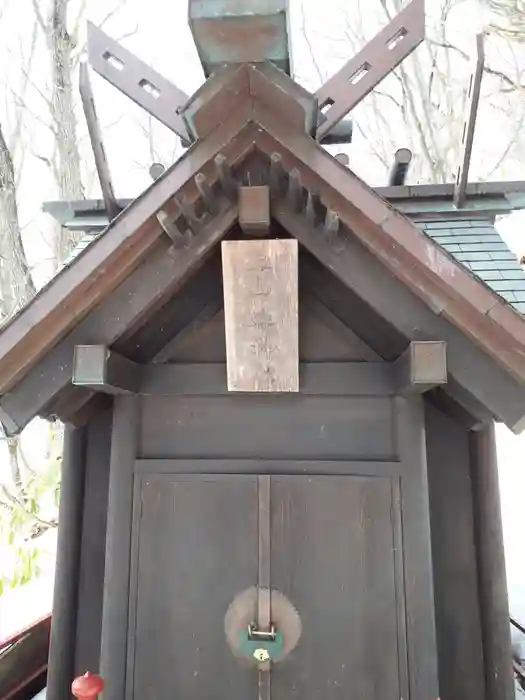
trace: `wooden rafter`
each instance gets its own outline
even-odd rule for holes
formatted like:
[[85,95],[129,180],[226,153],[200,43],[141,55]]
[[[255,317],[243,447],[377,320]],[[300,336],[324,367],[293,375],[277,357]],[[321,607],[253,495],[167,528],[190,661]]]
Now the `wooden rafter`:
[[202,229],[196,242],[172,255],[167,246],[160,246],[114,293],[106,305],[101,305],[83,319],[34,369],[30,370],[22,382],[0,400],[1,411],[9,418],[11,426],[10,432],[16,432],[42,411],[71,380],[75,345],[84,343],[87,336],[95,344],[111,346],[131,327],[166,300],[201,263],[202,258],[219,242],[238,217],[237,205],[232,204]]
[[452,260],[442,248],[423,234],[413,222],[393,208],[353,173],[342,166],[314,142],[301,135],[289,134],[285,124],[269,116],[260,118],[261,129],[256,134],[257,147],[267,153],[281,152],[286,168],[289,172],[299,171],[303,188],[320,193],[324,206],[337,211],[341,219],[373,254],[414,293],[458,327],[476,343],[481,345],[499,364],[521,381],[525,380],[525,363],[520,348],[525,347],[525,324],[522,317],[501,298],[472,276],[458,263]]
[[[237,120],[233,118],[222,125],[205,141],[189,152],[154,183],[127,208],[124,216],[119,216],[95,242],[75,261],[75,265],[67,267],[6,326],[0,335],[0,392],[4,393],[53,345],[62,337],[103,298],[117,287],[140,263],[158,242],[159,237],[165,235],[156,217],[158,211],[167,207],[174,195],[187,193],[188,201],[196,201],[199,196],[193,179],[198,172],[205,171],[216,178],[214,160],[215,156],[222,154],[233,164],[253,148],[253,142],[248,131],[241,133],[246,125],[244,118]],[[195,235],[193,247],[188,247],[189,252],[199,249],[199,237]],[[171,209],[177,206],[173,203]]]
[[321,110],[325,109],[324,118],[317,130],[317,139],[321,140],[367,95],[423,41],[425,34],[425,7],[424,0],[414,0],[386,27],[316,92]]
[[192,141],[179,111],[190,97],[144,63],[89,21],[87,31],[87,46],[89,63],[97,73],[179,136],[187,146]]
[[399,341],[399,335],[409,341],[418,341],[423,333],[428,337],[440,337],[448,343],[448,370],[462,388],[464,395],[472,394],[497,417],[516,431],[525,414],[525,398],[522,385],[499,367],[481,350],[469,341],[463,332],[456,328],[434,309],[423,302],[392,274],[385,275],[384,265],[364,248],[355,237],[343,231],[343,245],[336,250],[323,240],[320,229],[308,224],[303,213],[293,213],[284,201],[274,204],[273,216],[325,268],[331,271],[365,306],[394,327],[397,332],[392,345],[393,349]]

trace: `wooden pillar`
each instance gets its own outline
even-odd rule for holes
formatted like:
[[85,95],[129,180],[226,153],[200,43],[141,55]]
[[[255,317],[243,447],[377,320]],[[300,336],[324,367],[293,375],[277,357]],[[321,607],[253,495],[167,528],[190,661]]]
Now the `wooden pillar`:
[[486,699],[491,700],[511,700],[515,697],[512,670],[509,612],[502,525],[494,425],[493,423],[478,431],[470,433],[470,445],[476,544],[479,582],[480,614],[482,631],[486,689]]
[[47,692],[47,700],[69,700],[71,684],[74,673],[78,594],[85,471],[85,429],[66,426],[63,451],[55,581],[48,669]]
[[127,653],[128,607],[129,581],[130,572],[131,522],[133,498],[133,467],[136,456],[136,439],[138,419],[138,398],[133,395],[120,395],[115,398],[110,464],[103,605],[100,671],[106,683],[103,700],[122,700],[125,696],[125,688]]
[[394,399],[397,424],[397,441],[402,470],[401,495],[403,518],[403,538],[406,594],[406,615],[410,685],[410,698],[439,698],[439,689],[433,579],[428,488],[426,435],[423,399],[421,395],[413,394],[406,397],[399,396]]

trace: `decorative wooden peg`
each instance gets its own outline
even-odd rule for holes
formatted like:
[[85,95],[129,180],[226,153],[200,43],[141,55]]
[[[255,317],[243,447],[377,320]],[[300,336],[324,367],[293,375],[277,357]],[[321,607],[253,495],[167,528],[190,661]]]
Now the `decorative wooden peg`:
[[286,193],[284,178],[284,170],[282,162],[282,158],[280,154],[275,152],[270,156],[270,172],[269,176],[270,186],[270,191],[273,198],[281,198]]
[[305,209],[305,216],[309,224],[313,226],[315,225],[316,215],[316,211],[315,204],[317,195],[308,190]]
[[195,177],[195,182],[198,190],[203,200],[207,210],[212,214],[216,214],[218,210],[218,204],[211,187],[208,183],[204,174],[199,172]]
[[154,182],[161,177],[164,173],[166,169],[165,166],[160,163],[155,162],[150,166],[149,171],[150,176]]
[[295,168],[290,171],[289,175],[287,197],[288,203],[293,212],[299,212],[302,207],[302,186],[300,173],[298,169]]
[[169,216],[164,210],[160,210],[156,215],[159,223],[165,232],[173,242],[175,247],[178,248],[184,247],[190,239],[193,233],[189,229],[185,232],[181,231],[173,217]]
[[407,148],[401,148],[396,151],[394,158],[394,163],[390,172],[389,179],[389,186],[400,186],[405,184],[406,179],[412,158],[412,152]]
[[237,198],[237,191],[238,187],[226,158],[223,154],[218,154],[214,160],[215,165],[224,195],[229,199],[233,201]]
[[416,393],[423,393],[439,385],[446,384],[448,379],[446,353],[446,341],[413,341],[394,364],[394,368],[397,393],[404,395]]
[[71,689],[73,696],[79,700],[95,700],[103,691],[105,686],[105,682],[100,676],[87,672],[83,675],[78,677],[72,682]]
[[181,212],[185,218],[189,226],[199,224],[199,219],[196,213],[194,204],[187,200],[186,196],[182,195],[179,197],[174,197],[174,200]]
[[239,188],[239,223],[243,231],[248,234],[268,235],[270,228],[270,190],[268,186],[253,186]]
[[138,392],[140,380],[140,366],[126,358],[119,355],[103,345],[76,345],[74,353],[72,383],[77,386],[85,387],[95,391],[110,394],[129,394]]
[[323,229],[326,234],[333,235],[338,233],[340,225],[340,218],[339,213],[335,211],[327,208],[326,212],[325,221]]
[[254,240],[250,241],[227,241],[222,244],[224,302],[226,335],[228,390],[240,392],[297,392],[299,388],[298,309],[298,240]]

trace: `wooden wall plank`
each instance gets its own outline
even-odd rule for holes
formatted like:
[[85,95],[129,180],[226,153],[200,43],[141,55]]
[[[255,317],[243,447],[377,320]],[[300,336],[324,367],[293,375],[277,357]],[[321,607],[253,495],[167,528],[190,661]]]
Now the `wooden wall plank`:
[[137,546],[134,552],[133,577],[135,615],[129,632],[130,680],[134,685],[119,699],[176,698],[255,698],[257,678],[254,669],[236,659],[226,643],[224,632],[224,616],[234,596],[257,583],[257,478],[244,475],[206,475],[184,474],[162,478],[155,475],[137,480],[134,528],[137,532]]
[[392,459],[395,454],[392,399],[388,397],[346,397],[258,394],[244,395],[230,394],[216,397],[196,396],[177,397],[152,396],[142,397],[141,456],[150,457],[249,458],[255,455],[261,459],[275,458],[370,459]]
[[[327,363],[300,363],[299,372],[302,395],[363,396],[389,396],[395,393],[393,374],[391,364],[376,362],[341,362]],[[228,394],[226,367],[223,363],[170,364],[166,365],[149,365],[141,366],[138,393],[143,395],[176,396],[218,396]]]
[[110,464],[104,588],[101,645],[100,673],[106,682],[104,694],[105,700],[122,700],[125,695],[127,640],[128,604],[131,546],[131,530],[133,495],[133,466],[137,448],[136,441],[137,436],[138,398],[132,395],[122,395],[115,397]]
[[228,380],[229,391],[260,392],[297,392],[299,388],[298,360],[299,356],[298,321],[298,245],[296,240],[273,240],[269,241],[227,241],[222,244]]
[[395,398],[398,451],[403,470],[401,489],[402,502],[407,624],[410,677],[410,698],[438,698],[439,694],[432,562],[425,432],[423,398],[417,395]]

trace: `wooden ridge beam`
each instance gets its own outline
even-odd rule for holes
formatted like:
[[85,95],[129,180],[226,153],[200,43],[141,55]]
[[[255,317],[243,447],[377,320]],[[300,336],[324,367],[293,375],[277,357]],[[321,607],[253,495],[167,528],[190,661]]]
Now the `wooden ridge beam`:
[[398,394],[407,395],[417,393],[424,393],[437,386],[443,385],[447,383],[446,343],[442,341],[411,341],[407,349],[394,364]]
[[422,42],[425,36],[425,7],[424,0],[413,0],[410,4],[397,15],[388,26],[379,33],[355,56],[351,59],[331,78],[316,93],[321,111],[327,108],[323,113],[324,118],[317,130],[317,139],[322,140],[334,127],[339,122]]
[[87,46],[89,63],[95,71],[120,91],[179,136],[185,146],[190,145],[192,140],[179,111],[185,105],[190,97],[161,75],[147,65],[89,21],[87,27]]
[[98,177],[107,214],[110,222],[114,218],[120,213],[121,208],[117,202],[114,192],[108,163],[102,137],[102,133],[96,110],[89,74],[88,64],[81,62],[79,72],[79,87],[83,109],[88,129],[89,136],[92,148]]
[[103,345],[76,345],[74,352],[74,356],[72,376],[72,381],[74,385],[109,394],[122,394],[137,393],[140,387],[140,366]]
[[462,145],[461,162],[458,168],[456,182],[454,190],[454,202],[457,208],[461,208],[465,203],[474,139],[478,111],[481,93],[481,86],[483,77],[485,56],[484,45],[484,35],[481,33],[476,36],[476,57],[474,67],[469,82],[469,86],[467,96],[467,114],[464,125],[462,137]]

